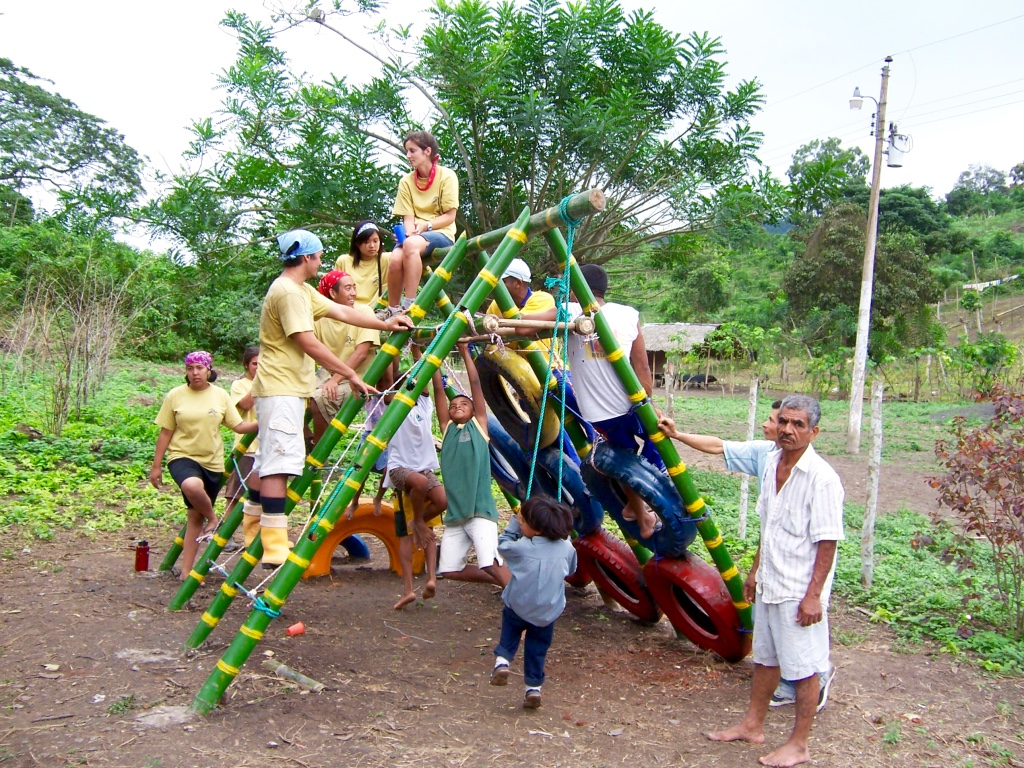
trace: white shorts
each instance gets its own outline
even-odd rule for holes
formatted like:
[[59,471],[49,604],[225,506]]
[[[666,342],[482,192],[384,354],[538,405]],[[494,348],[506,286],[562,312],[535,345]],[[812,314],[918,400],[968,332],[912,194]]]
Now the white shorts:
[[796,619],[799,601],[788,601],[776,604],[767,604],[758,599],[754,604],[753,660],[757,664],[770,667],[780,667],[782,679],[796,681],[807,678],[814,674],[827,674],[830,668],[829,657],[829,628],[826,610],[822,621],[807,627],[801,626]]
[[291,396],[255,397],[255,406],[259,428],[258,434],[259,444],[254,463],[254,468],[261,478],[274,475],[286,475],[297,476],[303,473],[306,451],[303,430],[305,410],[305,398]]
[[441,542],[438,573],[459,572],[466,566],[468,553],[471,546],[475,549],[477,562],[481,568],[490,566],[496,562],[501,566],[503,562],[498,553],[498,526],[496,522],[482,518],[472,518],[460,524],[445,526]]

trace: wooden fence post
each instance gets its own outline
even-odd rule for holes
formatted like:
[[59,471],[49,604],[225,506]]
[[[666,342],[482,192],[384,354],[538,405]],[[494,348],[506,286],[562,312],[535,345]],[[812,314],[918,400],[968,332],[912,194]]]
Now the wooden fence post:
[[883,438],[882,417],[883,383],[879,380],[875,380],[872,385],[871,418],[871,440],[867,484],[867,495],[862,528],[861,565],[861,579],[863,588],[871,588],[873,581],[874,532],[877,509],[881,454]]
[[[746,539],[747,517],[748,513],[750,476],[745,473],[741,480],[737,534],[740,539]],[[756,376],[751,379],[749,394],[747,429],[746,440],[753,440],[756,423],[756,414],[759,380]]]

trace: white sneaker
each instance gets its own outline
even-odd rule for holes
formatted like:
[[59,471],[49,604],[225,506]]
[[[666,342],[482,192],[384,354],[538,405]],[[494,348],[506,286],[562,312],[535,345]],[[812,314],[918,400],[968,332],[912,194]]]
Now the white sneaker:
[[781,680],[775,690],[769,703],[771,707],[780,707],[795,704],[796,698],[796,693],[794,684],[790,681],[785,680]]
[[820,712],[827,704],[829,689],[837,670],[835,666],[831,664],[828,674],[821,679],[821,682],[816,712]]

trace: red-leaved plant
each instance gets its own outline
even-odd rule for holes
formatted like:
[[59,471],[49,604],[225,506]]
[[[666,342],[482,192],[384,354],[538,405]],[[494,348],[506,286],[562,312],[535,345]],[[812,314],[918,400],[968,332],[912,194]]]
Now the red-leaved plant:
[[[986,540],[990,545],[993,553],[997,586],[1006,605],[1009,627],[1017,641],[1024,635],[1024,489],[1024,392],[1005,389],[997,385],[990,396],[995,412],[989,423],[979,427],[968,427],[964,416],[954,418],[951,438],[937,440],[935,453],[946,473],[930,479],[930,485],[939,491],[939,504],[953,511],[961,529],[960,545],[966,543],[965,538]],[[959,547],[957,554],[962,568],[974,567],[966,547]]]

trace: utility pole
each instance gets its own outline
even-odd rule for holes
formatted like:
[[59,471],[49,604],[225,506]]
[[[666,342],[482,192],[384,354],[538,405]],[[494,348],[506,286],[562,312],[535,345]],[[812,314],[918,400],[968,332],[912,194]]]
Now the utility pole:
[[850,403],[847,442],[847,452],[857,454],[860,448],[863,399],[873,286],[873,276],[877,238],[882,156],[885,137],[885,114],[890,62],[894,59],[887,55],[882,71],[881,88],[874,125],[875,145],[862,277]]

